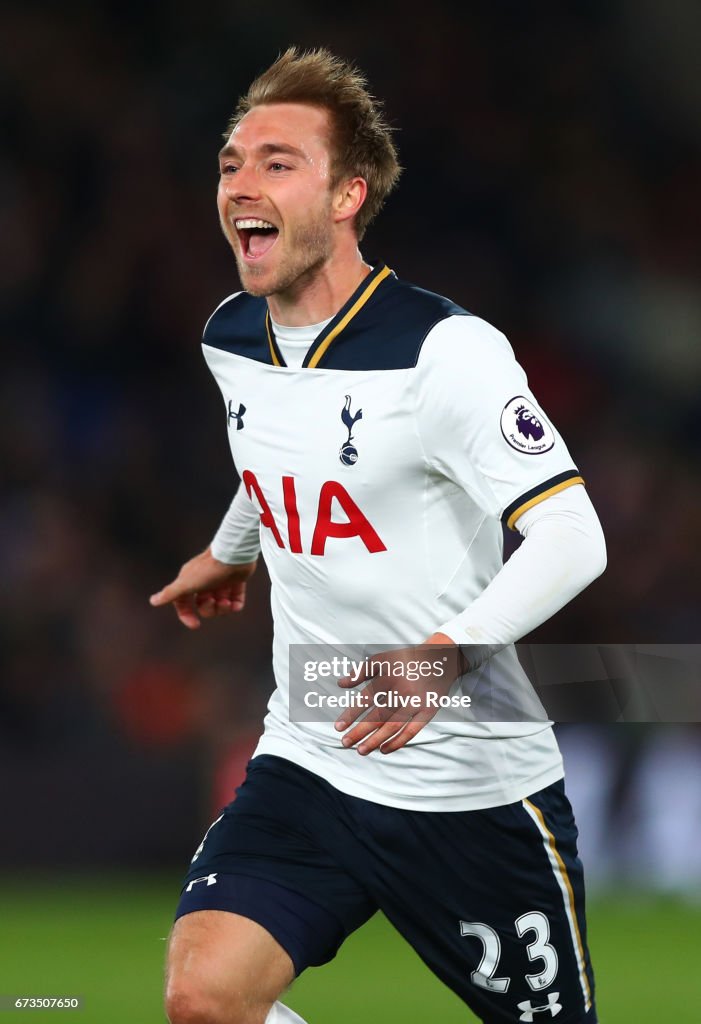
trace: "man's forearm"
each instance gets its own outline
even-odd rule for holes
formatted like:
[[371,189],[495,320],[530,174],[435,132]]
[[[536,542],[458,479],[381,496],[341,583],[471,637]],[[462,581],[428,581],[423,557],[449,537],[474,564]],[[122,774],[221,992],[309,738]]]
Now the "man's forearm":
[[547,499],[524,514],[516,524],[524,536],[523,542],[478,598],[464,611],[437,628],[458,644],[483,645],[484,656],[475,651],[476,664],[485,661],[492,645],[504,646],[516,641],[547,620],[603,572],[606,564],[605,542],[599,521],[584,488],[578,485]]
[[248,497],[244,488],[240,485],[211,543],[211,553],[216,560],[231,565],[256,561],[260,551],[260,514]]

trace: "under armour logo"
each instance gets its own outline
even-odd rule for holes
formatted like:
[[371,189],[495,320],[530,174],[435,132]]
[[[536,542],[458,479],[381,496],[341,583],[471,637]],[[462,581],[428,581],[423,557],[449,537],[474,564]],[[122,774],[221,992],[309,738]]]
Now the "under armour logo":
[[345,395],[345,405],[341,413],[341,419],[348,432],[348,437],[346,442],[342,446],[339,453],[340,460],[344,465],[349,466],[353,465],[357,462],[358,454],[356,447],[351,443],[353,439],[352,433],[352,429],[356,421],[362,419],[362,409],[359,409],[355,415],[351,416],[350,410],[351,400],[351,396]]
[[209,886],[216,884],[217,880],[216,872],[206,876],[202,876],[191,881],[186,888],[186,892],[190,892],[195,884],[201,882],[206,881],[206,885]]
[[562,1010],[562,1006],[558,1001],[560,994],[559,992],[553,992],[548,994],[548,1001],[547,1005],[535,1006],[529,1000],[518,1003],[517,1008],[522,1011],[519,1020],[530,1024],[534,1021],[534,1014],[548,1012],[554,1017]]
[[233,418],[236,422],[236,429],[239,430],[243,429],[244,425],[243,420],[243,416],[246,411],[246,407],[242,404],[239,405],[238,413],[232,410],[232,401],[229,399],[228,406],[228,414],[227,423],[228,425]]

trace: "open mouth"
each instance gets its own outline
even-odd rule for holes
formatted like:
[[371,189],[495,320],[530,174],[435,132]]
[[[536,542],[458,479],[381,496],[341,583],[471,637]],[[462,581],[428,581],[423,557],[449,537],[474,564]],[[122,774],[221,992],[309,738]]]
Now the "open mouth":
[[271,223],[261,219],[247,218],[249,219],[237,219],[234,223],[240,242],[244,259],[251,261],[259,260],[268,253],[279,236],[279,230]]

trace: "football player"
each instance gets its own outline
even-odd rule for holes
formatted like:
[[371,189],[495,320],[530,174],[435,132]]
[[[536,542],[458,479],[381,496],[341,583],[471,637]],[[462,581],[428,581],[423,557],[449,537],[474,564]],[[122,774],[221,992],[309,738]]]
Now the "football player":
[[[271,577],[276,684],[260,741],[237,797],[207,831],[185,879],[169,947],[166,1003],[171,1024],[275,1024],[300,1020],[278,998],[302,969],[331,960],[344,939],[380,908],[435,973],[487,1024],[559,1017],[560,1024],[595,1024],[594,983],[586,939],[583,879],[560,754],[547,717],[500,714],[363,716],[346,708],[315,722],[290,714],[292,645],[411,645],[412,659],[438,649],[457,652],[446,683],[488,670],[503,694],[517,693],[525,681],[512,643],[549,618],[604,570],[605,548],[600,525],[566,444],[539,405],[504,335],[451,300],[407,283],[381,262],[368,262],[358,245],[400,175],[391,132],[360,71],[325,50],[289,50],[255,80],[235,112],[219,157],[218,207],[222,230],[232,249],[243,290],[223,300],[204,327],[204,355],[222,392],[227,430],[240,485],[215,537],[150,603],[173,606],[185,627],[241,610],[260,550]],[[440,260],[440,219],[450,216],[450,197],[429,196],[438,227],[427,243]],[[524,539],[505,565],[502,559],[502,523]]]

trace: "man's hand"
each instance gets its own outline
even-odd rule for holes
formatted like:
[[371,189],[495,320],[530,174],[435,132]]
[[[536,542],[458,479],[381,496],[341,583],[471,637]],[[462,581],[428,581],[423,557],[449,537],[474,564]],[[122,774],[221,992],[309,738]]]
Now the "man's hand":
[[150,604],[155,607],[172,603],[180,621],[189,629],[200,628],[200,619],[242,611],[245,601],[247,580],[255,570],[257,562],[233,565],[220,562],[214,558],[209,547],[204,552],[196,556],[183,565],[176,579],[150,598]]
[[[361,692],[367,695],[366,706],[345,709],[334,725],[338,731],[346,730],[370,708],[364,719],[343,736],[343,747],[353,747],[356,743],[358,754],[365,755],[379,748],[381,753],[388,754],[400,749],[416,736],[437,713],[438,709],[428,708],[422,698],[428,689],[446,695],[455,680],[466,671],[465,659],[459,647],[445,634],[435,633],[422,644],[415,647],[379,653],[369,660],[371,668],[363,677],[339,679],[339,687],[350,688],[362,682],[368,683]],[[445,669],[443,673],[411,682],[403,676],[386,676],[372,671],[373,665],[389,661],[395,666],[401,661],[407,669],[410,663],[436,661],[436,652],[430,650],[433,645],[444,647]],[[389,692],[396,693],[406,698],[419,697],[420,707],[388,708],[378,707],[375,703],[376,694]]]

